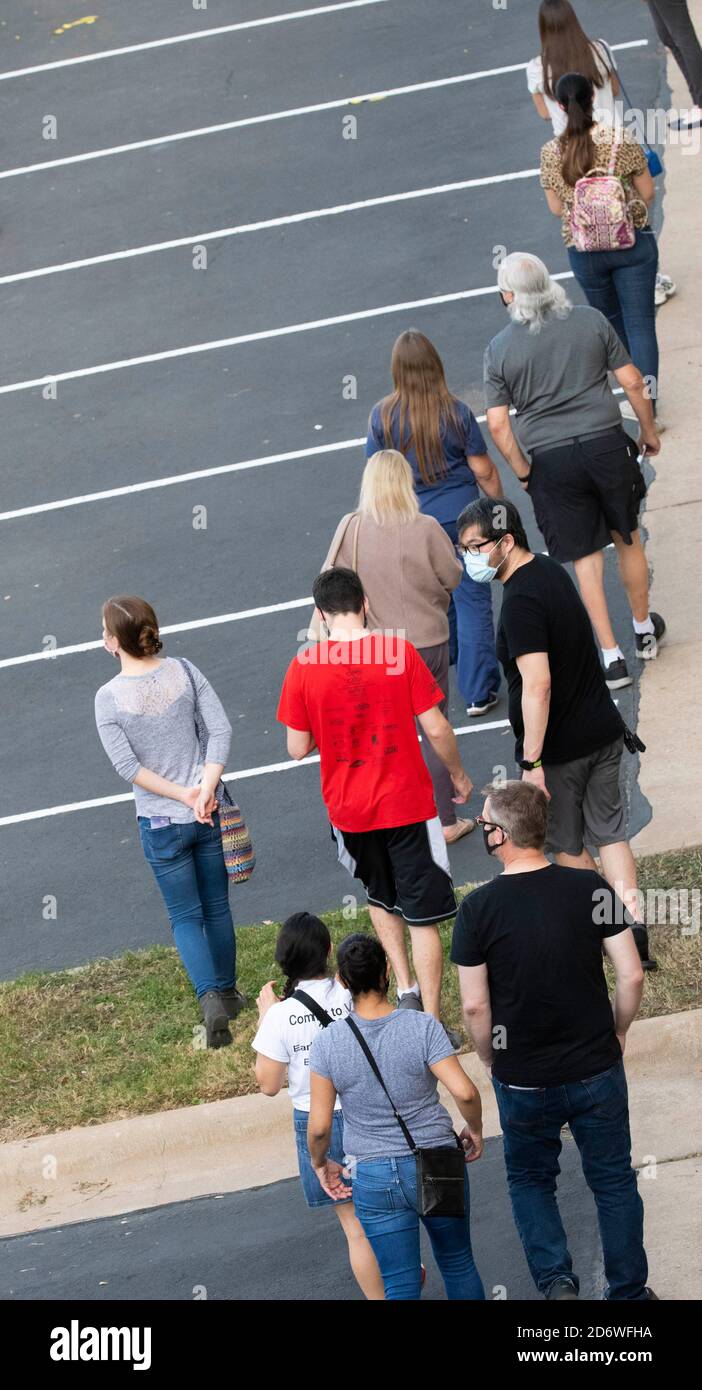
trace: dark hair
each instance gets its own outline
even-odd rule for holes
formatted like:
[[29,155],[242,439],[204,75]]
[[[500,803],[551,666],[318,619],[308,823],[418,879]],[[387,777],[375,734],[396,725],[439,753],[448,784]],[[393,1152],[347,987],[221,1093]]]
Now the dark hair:
[[567,128],[559,138],[562,155],[561,170],[564,181],[572,187],[595,166],[597,159],[592,133],[595,123],[592,113],[594,97],[594,88],[589,78],[577,72],[568,72],[559,79],[556,88],[556,97],[567,113]]
[[327,928],[320,918],[306,911],[300,911],[289,916],[283,923],[278,934],[275,951],[275,959],[286,977],[282,999],[288,999],[301,980],[318,978],[328,973],[328,958],[331,947],[331,938]]
[[603,86],[607,79],[602,77],[596,47],[586,35],[569,0],[542,0],[539,13],[539,25],[544,91],[552,99],[559,79],[564,73],[579,71],[598,88]]
[[126,653],[136,658],[152,657],[161,650],[163,645],[159,637],[158,621],[154,609],[145,599],[134,596],[119,596],[110,598],[103,604],[102,615],[107,631],[110,635],[117,638],[120,648]]
[[509,836],[515,848],[542,850],[545,843],[549,803],[543,790],[535,785],[524,781],[510,780],[500,784],[489,785],[483,789],[495,820]]
[[460,513],[457,524],[458,536],[469,526],[477,526],[485,540],[500,541],[507,534],[512,535],[517,547],[528,550],[529,546],[524,526],[516,506],[506,498],[495,498],[481,497],[470,504]]
[[313,599],[318,610],[332,615],[345,613],[362,614],[365,596],[361,580],[355,571],[342,567],[336,567],[323,571],[315,580],[313,586]]
[[337,967],[339,976],[342,982],[354,996],[372,991],[384,994],[388,992],[387,958],[382,946],[375,937],[361,933],[354,933],[343,940],[337,948]]

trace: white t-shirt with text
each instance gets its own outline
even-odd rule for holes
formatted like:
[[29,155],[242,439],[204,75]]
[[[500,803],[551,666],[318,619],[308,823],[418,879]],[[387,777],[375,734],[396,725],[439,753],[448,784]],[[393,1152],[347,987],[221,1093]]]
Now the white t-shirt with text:
[[[312,1043],[322,1027],[311,1011],[292,997],[273,1005],[264,1016],[252,1043],[253,1049],[272,1060],[288,1064],[288,1090],[294,1109],[310,1112],[310,1097],[309,1053]],[[345,1018],[352,1010],[352,1000],[349,991],[333,979],[318,979],[309,981],[300,981],[297,987],[309,996],[335,1020]],[[340,1109],[338,1097],[335,1108]]]

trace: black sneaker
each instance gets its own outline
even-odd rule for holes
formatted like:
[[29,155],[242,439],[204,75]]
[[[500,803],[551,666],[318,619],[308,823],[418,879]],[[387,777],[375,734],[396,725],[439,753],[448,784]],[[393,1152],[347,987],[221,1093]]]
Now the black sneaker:
[[229,1019],[222,995],[215,991],[209,991],[199,1000],[206,1031],[206,1039],[207,1047],[215,1049],[230,1045],[233,1041],[229,1028]]
[[420,995],[413,991],[409,991],[398,997],[396,1009],[407,1009],[417,1011],[423,1011],[423,1003]]
[[636,946],[640,957],[642,968],[646,971],[655,971],[659,968],[657,961],[649,956],[649,949],[648,934],[645,926],[641,924],[635,924],[632,929]]
[[578,1293],[573,1282],[569,1279],[565,1277],[558,1277],[549,1288],[546,1294],[547,1301],[578,1301]]
[[498,693],[490,692],[485,699],[476,702],[465,709],[468,717],[473,718],[480,717],[484,715],[497,705],[499,698]]
[[666,623],[659,614],[651,612],[650,616],[654,627],[653,633],[635,634],[636,654],[639,659],[646,660],[651,660],[656,658],[658,654],[658,645],[666,633]]
[[628,686],[633,683],[633,678],[629,673],[625,659],[622,657],[610,663],[605,669],[605,677],[607,686],[611,690],[617,690]]
[[220,990],[220,996],[223,1002],[229,1020],[234,1020],[247,1004],[247,999],[235,986],[230,989]]

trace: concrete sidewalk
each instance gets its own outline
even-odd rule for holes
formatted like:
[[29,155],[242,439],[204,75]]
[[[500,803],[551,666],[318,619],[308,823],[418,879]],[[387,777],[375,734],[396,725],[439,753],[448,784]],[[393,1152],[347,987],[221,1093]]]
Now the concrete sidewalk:
[[[284,1092],[276,1098],[251,1096],[92,1127],[85,1127],[0,1147],[0,1237],[183,1201],[200,1195],[248,1190],[295,1175],[297,1171],[289,1098]],[[702,1270],[693,1275],[690,1254],[702,1245],[702,1203],[694,1201],[692,1184],[699,1174],[702,1145],[699,1086],[702,1069],[702,1009],[633,1024],[625,1057],[630,1086],[633,1156],[646,1206],[647,1244],[659,1294],[668,1298],[702,1298]],[[500,1133],[492,1085],[474,1053],[460,1059],[482,1094],[486,1138]]]
[[[667,641],[660,658],[648,666],[643,675],[638,730],[648,750],[641,760],[639,788],[652,807],[653,817],[632,843],[636,853],[654,853],[702,844],[702,803],[696,782],[702,765],[702,720],[699,713],[702,684],[702,562],[699,555],[702,532],[702,294],[702,238],[699,233],[702,216],[702,154],[668,144],[663,155],[665,167],[664,222],[660,243],[660,266],[677,283],[677,294],[658,312],[657,327],[661,358],[660,415],[667,425],[644,519],[649,535],[647,551],[653,576],[652,608],[664,616],[668,626]],[[685,109],[691,101],[677,64],[669,56],[668,73],[672,106]],[[702,0],[690,0],[690,10],[698,31],[702,35]]]

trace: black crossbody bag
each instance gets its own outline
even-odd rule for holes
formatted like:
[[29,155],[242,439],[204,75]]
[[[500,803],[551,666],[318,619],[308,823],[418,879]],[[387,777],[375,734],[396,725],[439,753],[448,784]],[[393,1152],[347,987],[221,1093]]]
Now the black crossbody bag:
[[304,991],[296,989],[289,997],[294,999],[309,1009],[311,1013],[315,1016],[324,1029],[334,1021],[328,1013],[319,1005]]
[[369,1063],[388,1099],[406,1142],[416,1161],[418,1206],[418,1214],[423,1217],[438,1216],[465,1217],[465,1153],[458,1136],[454,1136],[456,1140],[456,1148],[437,1148],[421,1149],[417,1147],[408,1128],[398,1111],[388,1091],[373,1055],[357,1025],[349,1016],[346,1021],[363,1050]]

